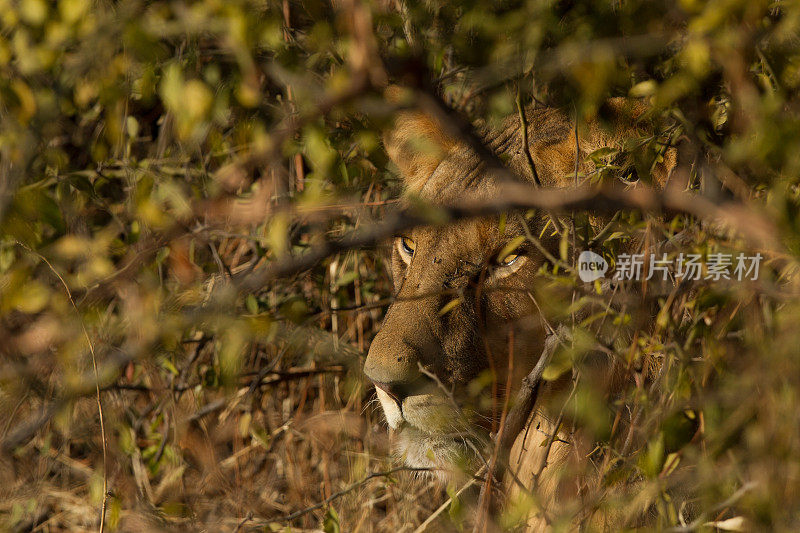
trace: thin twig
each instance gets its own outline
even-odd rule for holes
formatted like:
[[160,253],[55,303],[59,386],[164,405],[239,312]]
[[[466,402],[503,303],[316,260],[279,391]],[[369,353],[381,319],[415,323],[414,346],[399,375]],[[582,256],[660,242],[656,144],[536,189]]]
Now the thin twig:
[[[69,403],[77,399],[96,393],[95,387],[87,384],[95,382],[94,375],[78,380],[77,384],[65,390],[61,394],[42,409],[42,414],[37,418],[20,425],[0,443],[0,451],[8,453],[32,438],[35,434]],[[116,381],[118,375],[128,363],[134,360],[134,356],[119,349],[119,353],[110,355],[106,358],[102,369],[98,369],[97,375],[114,375],[107,383],[100,386],[101,391],[106,389],[109,383]]]
[[568,442],[556,437],[563,421],[565,409],[571,400],[577,388],[578,380],[578,376],[573,376],[573,385],[571,391],[561,408],[557,419],[551,433],[548,438],[546,445],[537,470],[534,475],[534,490],[538,485],[542,474],[547,465],[550,452],[555,441]]
[[703,526],[705,521],[711,513],[729,507],[735,503],[749,491],[756,487],[757,483],[752,481],[745,484],[727,499],[703,513],[691,523],[683,527],[677,527],[666,530],[672,533],[682,533],[694,531]]
[[587,248],[592,248],[605,239],[609,235],[616,225],[621,215],[618,211],[605,226],[592,238],[591,238],[587,244]]
[[523,104],[520,86],[518,84],[516,95],[516,102],[521,126],[522,138],[522,144],[523,152],[526,158],[527,163],[533,179],[537,186],[541,187],[542,185],[534,162],[529,148],[528,125],[526,113]]
[[103,533],[104,527],[108,493],[107,460],[107,446],[103,410],[100,391],[99,375],[94,347],[82,316],[79,311],[68,286],[65,280],[49,261],[47,258],[42,255],[21,242],[15,241],[18,245],[40,258],[49,268],[53,274],[57,277],[63,286],[67,295],[71,305],[75,311],[81,324],[82,330],[87,342],[91,356],[94,376],[95,380],[95,397],[98,410],[100,426],[102,447],[103,469],[103,494],[100,517],[99,532]]
[[322,501],[304,509],[295,512],[278,519],[279,522],[289,522],[294,520],[329,504],[335,500],[345,495],[362,486],[372,479],[380,477],[386,477],[401,471],[418,472],[428,472],[437,470],[433,468],[417,468],[402,466],[381,472],[374,472],[369,474],[359,481],[354,483],[343,489],[333,494],[329,497]]
[[464,484],[454,495],[450,497],[441,505],[412,532],[414,533],[423,533],[434,520],[456,500],[461,494],[478,481],[478,477],[484,472],[485,467],[483,467],[476,473],[476,477],[473,477]]
[[[494,445],[490,459],[486,479],[480,492],[478,507],[478,517],[473,532],[485,531],[489,524],[490,514],[494,507],[493,489],[492,484],[498,471],[506,469],[507,463],[507,455],[501,445]],[[510,403],[511,380],[513,373],[514,349],[514,331],[512,328],[509,332],[509,348],[507,358],[505,396],[496,439],[498,444],[504,442]]]

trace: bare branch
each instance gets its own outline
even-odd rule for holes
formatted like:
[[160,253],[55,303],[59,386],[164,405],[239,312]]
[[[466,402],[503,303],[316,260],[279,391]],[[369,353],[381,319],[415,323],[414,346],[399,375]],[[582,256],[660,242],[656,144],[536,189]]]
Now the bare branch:
[[[386,477],[401,471],[416,472],[429,472],[436,469],[428,468],[397,467],[386,471],[370,473],[362,479],[335,493],[329,497],[322,501],[309,507],[285,516],[277,520],[279,522],[289,522],[327,505],[339,498],[362,486],[370,480],[379,477]],[[258,526],[265,525],[276,522],[276,520],[271,520]]]
[[580,187],[573,189],[541,189],[525,183],[505,183],[500,186],[496,195],[488,199],[465,201],[458,205],[431,206],[426,210],[414,207],[389,214],[382,222],[366,229],[356,230],[339,240],[326,241],[302,256],[279,260],[262,270],[233,280],[240,291],[253,291],[278,278],[299,273],[312,267],[327,257],[342,251],[371,247],[400,232],[422,225],[441,225],[467,218],[493,215],[514,210],[537,209],[557,213],[586,210],[595,213],[614,213],[625,208],[652,213],[684,213],[728,226],[742,234],[752,244],[762,249],[776,250],[782,248],[777,238],[778,231],[772,222],[747,205],[734,201],[716,204],[701,196],[668,188],[662,192],[642,185],[634,188],[608,187]]

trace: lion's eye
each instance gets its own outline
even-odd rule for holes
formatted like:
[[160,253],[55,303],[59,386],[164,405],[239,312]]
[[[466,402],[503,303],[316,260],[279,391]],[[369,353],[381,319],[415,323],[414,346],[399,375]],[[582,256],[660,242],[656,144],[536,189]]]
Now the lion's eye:
[[511,266],[519,259],[520,255],[515,253],[512,253],[507,255],[502,258],[498,259],[498,264],[501,266]]
[[508,267],[516,263],[522,255],[522,251],[521,248],[526,240],[524,236],[517,236],[509,242],[499,251],[495,257],[495,265],[502,267]]
[[397,240],[397,246],[400,253],[404,260],[407,262],[413,257],[415,250],[415,242],[411,238],[404,236],[400,236]]

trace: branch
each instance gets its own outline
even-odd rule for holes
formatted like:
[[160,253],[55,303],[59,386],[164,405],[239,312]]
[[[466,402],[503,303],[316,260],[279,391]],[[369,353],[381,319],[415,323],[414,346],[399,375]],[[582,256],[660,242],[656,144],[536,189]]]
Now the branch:
[[92,372],[79,381],[79,385],[63,392],[48,405],[44,407],[41,416],[18,427],[0,443],[0,452],[9,453],[32,438],[36,433],[40,429],[65,407],[77,399],[95,394],[98,388],[104,390],[117,379],[122,370],[129,362],[134,360],[134,356],[122,350],[118,350],[105,358],[105,363],[98,369],[98,373]]
[[[289,522],[327,505],[339,498],[360,487],[373,478],[382,477],[386,477],[400,471],[421,472],[429,472],[435,470],[431,468],[415,468],[402,466],[394,468],[387,471],[370,473],[362,479],[337,492],[320,502],[304,509],[295,512],[278,519],[281,522]],[[269,520],[264,525],[276,522],[273,520]]]
[[[428,526],[459,497],[465,491],[477,482],[477,477],[472,477],[453,495],[451,496],[420,524],[412,533],[422,533],[427,530]],[[482,467],[476,474],[476,476],[480,476],[483,472],[484,467]]]
[[561,336],[564,329],[560,327],[557,332],[547,337],[540,357],[535,366],[523,380],[506,420],[506,427],[501,440],[498,444],[500,451],[498,461],[501,467],[507,466],[509,454],[518,434],[523,430],[536,405],[544,371],[550,362],[559,344],[563,342]]
[[623,188],[618,186],[594,187],[580,187],[572,189],[543,189],[524,183],[503,183],[498,187],[497,194],[488,199],[462,201],[459,205],[450,204],[439,206],[415,207],[393,212],[380,223],[365,229],[355,230],[339,240],[326,241],[302,256],[288,257],[274,262],[261,271],[234,278],[234,283],[240,291],[253,291],[276,279],[296,274],[309,269],[327,257],[340,252],[371,247],[396,234],[414,227],[424,225],[444,225],[468,218],[495,215],[509,211],[534,209],[557,213],[576,211],[612,214],[625,208],[656,214],[682,213],[726,225],[738,231],[753,245],[763,249],[779,249],[778,231],[773,222],[743,203],[732,201],[716,204],[701,196],[668,188],[661,192],[642,185],[632,188]]
[[[502,478],[504,471],[508,473],[523,492],[529,493],[529,489],[518,478],[510,467],[510,453],[517,436],[522,432],[535,409],[541,385],[543,373],[549,364],[555,351],[559,344],[563,344],[564,337],[570,334],[563,326],[547,337],[540,357],[535,366],[523,380],[511,407],[501,420],[501,428],[498,432],[498,440],[495,445],[485,482],[481,490],[479,508],[483,511],[480,515],[481,519],[477,521],[473,530],[476,533],[486,531],[490,515],[489,510],[493,508],[494,500],[491,493],[490,483],[496,478]],[[548,445],[552,445],[552,440],[557,432],[558,423]]]

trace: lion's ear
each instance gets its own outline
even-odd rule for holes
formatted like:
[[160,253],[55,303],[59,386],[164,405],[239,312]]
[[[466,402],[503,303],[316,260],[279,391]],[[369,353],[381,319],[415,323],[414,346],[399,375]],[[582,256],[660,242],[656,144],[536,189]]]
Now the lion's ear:
[[[440,163],[456,147],[456,142],[445,134],[433,118],[423,112],[415,110],[397,112],[392,128],[385,132],[383,138],[385,147],[389,156],[399,169],[405,182],[407,190],[411,192],[419,192]],[[386,92],[386,97],[390,102],[403,104],[408,97],[399,87],[389,87]]]

